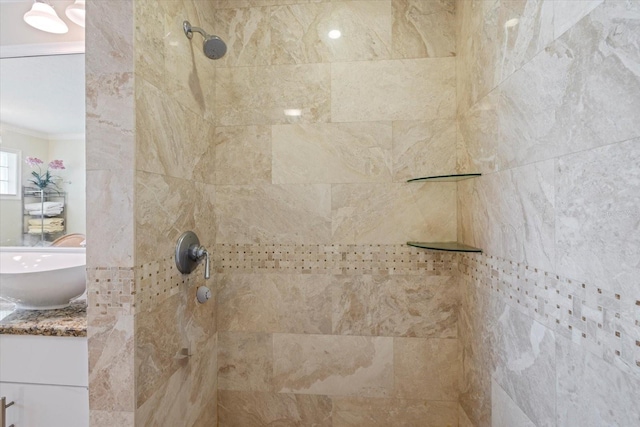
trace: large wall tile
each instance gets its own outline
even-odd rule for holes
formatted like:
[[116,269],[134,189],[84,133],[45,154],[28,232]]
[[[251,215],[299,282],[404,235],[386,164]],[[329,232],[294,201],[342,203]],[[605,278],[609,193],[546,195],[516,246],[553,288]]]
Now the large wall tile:
[[490,92],[496,86],[495,77],[495,69],[498,58],[499,50],[502,46],[498,44],[498,31],[505,31],[498,27],[501,0],[482,0],[469,2],[458,2],[456,30],[457,55],[458,59],[456,63],[458,105],[458,113],[463,113],[480,99]]
[[492,254],[541,268],[552,271],[555,266],[554,234],[555,216],[554,161],[550,160],[510,170],[492,174],[458,184],[460,202],[461,226],[460,234],[463,241],[471,245],[479,247]]
[[456,45],[454,19],[455,0],[426,1],[420,0],[392,0],[393,14],[393,58],[414,58],[455,56]]
[[442,401],[429,401],[417,399],[396,399],[374,398],[342,397],[332,397],[334,410],[333,415],[333,427],[358,427],[362,426],[373,427],[387,427],[393,425],[423,427],[457,426],[457,403]]
[[331,334],[331,310],[330,275],[288,274],[227,274],[219,277],[219,300],[218,319],[220,331],[242,331]]
[[640,376],[635,376],[624,373],[600,358],[591,354],[563,337],[557,337],[556,346],[558,379],[557,384],[557,402],[558,406],[557,421],[557,426],[576,427],[596,427],[608,425],[623,426],[632,426],[640,424],[640,409],[637,404],[640,399]]
[[134,2],[134,9],[136,26],[135,37],[135,71],[136,75],[144,79],[157,87],[164,87],[165,56],[164,34],[165,26],[164,8],[159,6],[158,2],[151,0],[142,0]]
[[600,287],[630,296],[636,299],[640,296],[640,287],[637,282],[640,272],[638,261],[640,234],[638,227],[640,199],[640,138],[603,147],[560,158],[557,167],[557,202],[556,233],[558,266],[567,276],[593,284]]
[[[391,18],[389,1],[362,1],[355,0],[347,2],[317,2],[273,7],[271,11],[271,23],[273,59],[274,63],[305,63],[386,59],[390,58],[391,42]],[[328,34],[332,30],[338,29],[344,36],[338,39],[331,39]]]
[[359,335],[453,338],[457,336],[457,307],[458,293],[455,280],[448,276],[354,276],[336,277],[332,288],[333,332],[337,334]]
[[640,124],[630,112],[640,110],[640,74],[632,64],[640,62],[640,51],[638,47],[640,24],[629,16],[640,11],[640,2],[614,2],[600,6],[507,80],[501,88],[500,123],[502,131],[498,153],[502,156],[501,164],[506,167],[559,156],[640,136]]
[[[136,407],[135,399],[134,344],[134,316],[127,314],[116,313],[110,314],[101,314],[89,311],[87,322],[87,334],[89,345],[89,403],[90,411],[106,411],[116,413],[133,413]],[[109,418],[107,414],[103,414],[105,418]]]
[[460,368],[460,363],[457,339],[394,338],[394,369],[395,393],[397,397],[410,399],[418,397],[429,400],[458,402],[458,383]]
[[273,362],[273,356],[274,348],[271,334],[261,333],[219,332],[218,337],[218,386],[220,390],[267,391],[273,390],[272,376],[274,371]]
[[135,242],[134,237],[134,174],[132,170],[128,171],[90,170],[87,174],[87,224],[87,265],[93,267],[115,266],[124,267],[134,267]]
[[231,127],[216,127],[215,132],[215,166],[208,165],[213,169],[216,185],[233,185],[267,183],[271,183],[272,169],[272,147],[271,130],[269,126],[233,126]]
[[492,427],[536,427],[526,415],[522,411],[502,388],[494,381],[492,381],[491,391],[492,413]]
[[194,231],[199,237],[201,244],[206,247],[215,244],[215,230],[211,225],[215,224],[214,209],[214,187],[210,185],[200,184],[181,179],[144,172],[137,172],[136,183],[136,194],[137,198],[135,219],[136,223],[137,242],[136,247],[136,264],[142,264],[164,258],[174,253],[177,240],[182,233],[189,230]]
[[556,343],[555,334],[544,326],[502,303],[497,303],[493,313],[498,319],[492,340],[495,351],[493,373],[492,378],[508,394],[527,417],[537,426],[555,426],[556,402],[555,384],[556,380]]
[[[136,396],[137,400],[136,425],[153,426],[164,424],[199,426],[199,419],[208,419],[207,425],[216,418],[217,405],[211,401],[217,388],[217,328],[215,316],[216,301],[215,297],[216,289],[212,287],[214,298],[207,304],[199,304],[195,297],[196,288],[206,282],[199,272],[186,277],[174,279],[178,282],[162,283],[161,275],[156,273],[157,269],[164,269],[173,264],[173,259],[169,257],[161,263],[147,264],[137,272],[136,298],[140,300],[136,308]],[[153,298],[154,304],[142,304],[144,298]],[[183,348],[190,351],[189,358],[182,354]],[[162,292],[157,286],[168,286]],[[213,393],[203,393],[202,390],[213,390]]]
[[[215,6],[216,9],[241,8],[265,6],[275,6],[292,4],[296,4],[321,2],[326,0],[213,0],[212,2]],[[379,0],[372,0],[375,1],[381,1]]]
[[554,37],[557,38],[559,37],[592,11],[598,6],[603,3],[604,0],[583,0],[579,1],[563,0],[556,0],[553,2],[554,12]]
[[135,152],[135,117],[134,74],[130,72],[107,74],[90,74],[87,67],[86,80],[86,152],[87,170],[109,169],[116,170],[132,170],[134,166]]
[[[260,67],[219,68],[216,75],[215,120],[218,125],[223,126],[301,122],[307,123],[328,121],[330,116],[330,66],[326,64],[313,64],[309,65],[287,65]],[[300,116],[286,116],[285,110],[300,110]]]
[[115,0],[111,2],[89,2],[87,9],[87,16],[85,34],[85,44],[91,48],[86,49],[86,68],[87,74],[100,74],[104,75],[122,73],[132,73],[134,69],[134,2],[130,0]]
[[168,95],[142,79],[138,79],[136,86],[136,163],[139,170],[190,180],[213,183],[215,168],[214,164],[213,126],[200,116],[178,103]]
[[366,182],[389,182],[391,177],[391,135],[392,131],[390,122],[376,122],[372,123],[340,123],[281,125],[272,127],[273,145],[273,183],[343,183]]
[[135,412],[100,410],[92,410],[90,413],[89,425],[93,427],[111,427],[115,425],[122,427],[131,427],[135,426]]
[[212,31],[226,43],[227,49],[226,55],[215,61],[215,66],[220,67],[224,66],[229,67],[271,65],[271,50],[272,40],[270,25],[270,9],[266,7],[253,7],[250,8],[217,9],[214,14],[214,25]]
[[274,362],[274,377],[275,389],[280,392],[289,393],[370,396],[390,396],[393,388],[393,339],[378,337],[350,337],[338,336],[273,334]]
[[218,422],[220,427],[240,427],[268,425],[302,426],[332,427],[332,403],[330,398],[326,396],[285,394],[281,393],[247,392],[220,390],[219,395],[219,418]]
[[[215,404],[211,401],[216,398],[216,340],[214,335],[200,351],[189,358],[187,362],[166,381],[158,385],[155,394],[136,410],[136,426],[153,427],[162,425],[209,426],[215,423],[217,417]],[[203,416],[209,419],[202,420]]]
[[[490,299],[483,286],[484,282],[477,280],[460,280],[461,292],[461,307],[458,318],[458,331],[461,351],[462,365],[462,374],[460,384],[460,405],[474,427],[491,427],[491,377],[493,354],[493,348],[490,343],[495,324],[499,320],[492,315],[491,307],[489,303]],[[477,278],[483,278],[490,273],[486,267],[482,266],[478,270]]]
[[453,118],[455,114],[456,93],[455,88],[455,60],[451,58],[433,58],[431,59],[397,60],[353,63],[335,63],[331,65],[331,119],[335,122],[401,120],[423,120],[427,117],[442,118]]
[[176,320],[180,297],[179,295],[175,295],[159,304],[152,311],[143,311],[136,316],[136,406],[140,406],[156,392],[159,385],[163,385],[186,361],[178,358],[182,348],[188,348],[189,344],[185,337],[181,337]]
[[461,427],[474,427],[473,423],[471,422],[467,416],[467,415],[464,410],[461,406],[459,406],[458,411],[458,426]]
[[328,243],[331,239],[330,186],[323,184],[317,185],[265,185],[243,186],[218,186],[216,197],[216,216],[218,223],[216,239],[218,243]]
[[401,182],[413,178],[432,175],[444,175],[454,173],[456,168],[456,125],[454,120],[446,119],[434,119],[421,121],[393,121],[393,182]]
[[214,116],[215,84],[213,84],[216,78],[214,61],[205,56],[202,49],[202,43],[196,35],[191,41],[185,35],[182,28],[184,19],[188,19],[192,25],[207,28],[214,28],[213,14],[202,14],[195,6],[199,4],[205,5],[210,2],[191,2],[163,1],[157,5],[164,9],[165,28],[164,32],[165,56],[164,74],[166,91],[178,102],[209,121],[213,122]]
[[497,44],[502,47],[499,52],[496,64],[495,83],[497,84],[501,82],[531,59],[535,55],[546,47],[554,38],[554,6],[557,2],[546,0],[531,0],[521,1],[505,0],[499,2],[500,6],[498,18],[497,37]]
[[459,165],[463,168],[460,172],[475,173],[485,173],[497,171],[499,155],[497,149],[500,129],[498,120],[499,88],[497,88],[479,101],[458,117],[458,137],[462,143],[457,152]]
[[455,196],[455,184],[445,183],[406,183],[402,184],[338,184],[332,186],[332,222],[333,240],[340,243],[361,244],[379,244],[402,243],[408,241],[448,241],[455,240],[456,209]]

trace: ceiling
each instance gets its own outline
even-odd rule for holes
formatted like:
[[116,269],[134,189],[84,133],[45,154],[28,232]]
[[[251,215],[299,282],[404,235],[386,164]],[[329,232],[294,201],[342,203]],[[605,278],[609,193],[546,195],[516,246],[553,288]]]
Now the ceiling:
[[84,134],[85,122],[85,91],[84,46],[84,29],[68,20],[64,12],[68,5],[73,4],[73,0],[54,0],[50,1],[57,13],[68,25],[70,31],[64,35],[51,34],[32,28],[23,21],[22,17],[31,7],[33,0],[0,0],[0,120],[2,124],[37,132],[52,137],[61,135]]

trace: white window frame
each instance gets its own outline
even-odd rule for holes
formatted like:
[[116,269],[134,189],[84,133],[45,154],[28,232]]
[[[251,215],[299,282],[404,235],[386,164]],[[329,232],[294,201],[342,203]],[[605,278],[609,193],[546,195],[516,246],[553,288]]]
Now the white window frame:
[[0,194],[0,199],[13,200],[20,200],[22,197],[22,154],[21,150],[5,147],[0,146],[0,150],[8,153],[15,154],[16,156],[15,172],[14,177],[16,184],[16,194]]

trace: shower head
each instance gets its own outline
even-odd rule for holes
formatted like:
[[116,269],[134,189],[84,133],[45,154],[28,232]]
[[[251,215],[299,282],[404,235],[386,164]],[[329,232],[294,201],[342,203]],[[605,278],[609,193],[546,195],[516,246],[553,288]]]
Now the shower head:
[[204,54],[211,59],[218,59],[224,56],[227,50],[227,47],[224,41],[217,36],[208,34],[202,29],[198,27],[194,27],[187,21],[183,21],[183,29],[187,38],[192,39],[193,35],[193,32],[198,32],[204,37],[203,48]]

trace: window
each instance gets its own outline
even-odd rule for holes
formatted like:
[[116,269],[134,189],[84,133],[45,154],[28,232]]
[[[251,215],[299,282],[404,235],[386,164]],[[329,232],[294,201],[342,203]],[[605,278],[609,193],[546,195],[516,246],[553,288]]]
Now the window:
[[8,148],[0,148],[0,196],[3,198],[20,198],[20,169],[21,151]]

